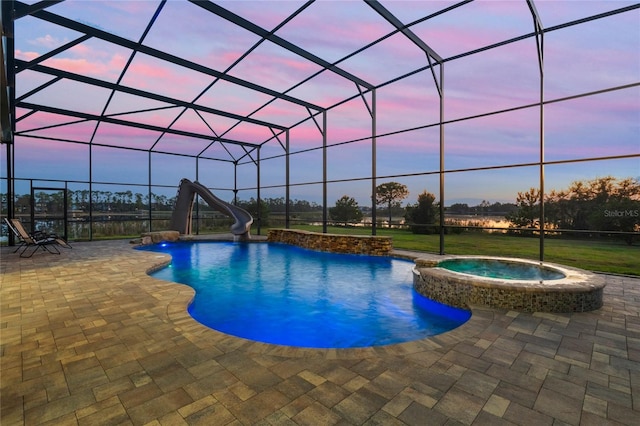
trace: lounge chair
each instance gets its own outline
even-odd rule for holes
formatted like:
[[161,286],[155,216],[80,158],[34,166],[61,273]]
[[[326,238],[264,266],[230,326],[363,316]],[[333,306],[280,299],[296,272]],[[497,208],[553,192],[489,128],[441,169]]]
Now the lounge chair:
[[72,247],[68,241],[58,235],[54,233],[46,232],[41,230],[37,230],[33,233],[25,231],[19,219],[10,219],[16,229],[20,229],[20,228],[26,232],[33,237],[40,240],[44,239],[53,238],[55,239],[57,244],[65,248],[71,249]]
[[[56,236],[52,236],[41,232],[31,233],[27,232],[20,221],[17,219],[5,220],[8,226],[21,243],[16,249],[14,253],[20,250],[20,257],[31,257],[39,248],[53,254],[60,254],[60,252],[56,246],[61,245],[68,248],[72,248],[66,241]],[[34,248],[28,253],[30,247]]]

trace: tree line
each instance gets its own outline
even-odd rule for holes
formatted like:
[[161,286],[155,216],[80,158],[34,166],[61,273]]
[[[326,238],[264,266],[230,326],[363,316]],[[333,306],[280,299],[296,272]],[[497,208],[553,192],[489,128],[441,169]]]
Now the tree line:
[[[101,212],[128,213],[151,208],[156,211],[171,211],[177,198],[153,193],[149,194],[134,193],[130,191],[92,191],[92,200],[91,204],[94,211]],[[34,195],[34,207],[37,212],[48,212],[61,211],[64,204],[62,191],[50,193],[43,191],[37,191]],[[83,212],[88,212],[90,207],[89,198],[90,190],[67,190],[68,209]],[[322,211],[322,206],[314,202],[294,199],[289,202],[290,210],[297,212],[303,212]],[[266,198],[261,200],[267,211],[274,213],[285,213],[285,197],[278,198]],[[14,210],[19,213],[29,213],[31,208],[31,194],[24,194],[14,196]],[[241,206],[250,206],[258,202],[252,198],[246,201],[240,200],[236,203]],[[211,210],[210,206],[200,199],[199,203],[200,209]],[[2,207],[6,209],[7,201],[6,194],[1,194]]]
[[[585,181],[575,181],[565,189],[548,191],[544,197],[544,224],[546,230],[579,231],[611,231],[628,233],[640,231],[640,183],[637,178],[620,179],[609,176]],[[396,182],[387,182],[376,186],[376,200],[380,213],[386,215],[390,227],[393,215],[403,217],[408,227],[415,233],[427,233],[438,232],[440,209],[435,195],[425,190],[418,195],[415,203],[401,204],[409,195],[408,187]],[[460,202],[445,208],[446,213],[454,215],[480,215],[503,216],[510,224],[511,233],[522,233],[540,228],[540,191],[535,187],[526,191],[518,192],[515,203],[491,203],[484,201],[474,207]],[[151,209],[157,211],[172,211],[176,198],[162,195],[134,193],[130,191],[91,191],[92,207],[95,212],[128,213]],[[370,214],[370,207],[360,207],[353,197],[344,194],[328,209],[330,219],[336,223],[347,225],[361,222],[365,212]],[[262,219],[264,225],[268,224],[268,215],[280,215],[286,212],[286,201],[284,197],[272,198],[241,200],[236,203]],[[62,211],[63,202],[61,192],[35,192],[34,206],[37,212]],[[68,190],[68,208],[75,211],[88,212],[90,191],[86,190]],[[321,212],[324,207],[314,202],[294,199],[289,201],[290,213],[295,214]],[[17,213],[30,213],[31,195],[16,195],[14,205]],[[200,210],[214,210],[200,199]],[[2,194],[2,207],[6,209],[6,194]]]
[[[585,181],[574,181],[567,189],[550,191],[544,198],[544,225],[546,230],[571,231],[601,231],[621,233],[631,233],[640,231],[640,182],[635,178],[620,179],[608,176]],[[510,233],[526,233],[531,230],[540,229],[541,219],[541,198],[539,189],[531,188],[527,191],[517,193],[516,203],[491,203],[484,201],[476,206],[470,207],[466,204],[454,204],[444,210],[451,214],[502,215],[510,224]],[[415,233],[432,233],[439,232],[440,209],[435,195],[425,190],[418,195],[416,204],[407,204],[404,208],[404,219],[411,230]],[[376,203],[387,206],[390,227],[393,208],[398,209],[400,204],[409,194],[406,186],[396,182],[390,182],[377,186]],[[331,219],[344,224],[361,221],[362,214],[354,198],[345,195],[336,201],[336,205],[329,209]],[[631,244],[634,236],[626,234],[624,239]]]
[[[516,227],[533,229],[540,228],[540,202],[544,200],[544,225],[546,229],[585,231],[612,231],[629,233],[640,231],[640,182],[636,178],[617,179],[610,176],[584,181],[574,181],[568,188],[561,190],[552,190],[542,198],[540,192],[537,188],[531,188],[527,191],[517,193],[516,205],[518,209],[505,217]],[[632,236],[626,236],[627,242],[632,243]]]

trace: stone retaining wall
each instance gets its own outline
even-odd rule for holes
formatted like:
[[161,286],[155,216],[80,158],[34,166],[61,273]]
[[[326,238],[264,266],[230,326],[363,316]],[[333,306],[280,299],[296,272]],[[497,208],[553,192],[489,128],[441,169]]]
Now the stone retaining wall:
[[142,233],[139,243],[143,245],[149,245],[158,243],[163,242],[169,242],[178,241],[180,237],[180,233],[177,231],[156,231],[152,232]]
[[268,241],[285,243],[320,251],[342,253],[376,255],[383,256],[390,255],[392,248],[392,237],[346,235],[318,233],[300,230],[282,229],[271,229],[268,233]]

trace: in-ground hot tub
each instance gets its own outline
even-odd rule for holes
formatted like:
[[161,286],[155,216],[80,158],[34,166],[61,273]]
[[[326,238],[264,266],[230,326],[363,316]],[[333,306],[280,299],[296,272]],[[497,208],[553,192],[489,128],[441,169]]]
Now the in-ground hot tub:
[[531,312],[584,312],[601,308],[603,300],[604,279],[599,275],[586,271],[550,263],[499,257],[460,256],[450,257],[437,261],[417,258],[414,273],[414,288],[421,294],[439,302],[458,307],[468,307],[472,305],[480,305]]

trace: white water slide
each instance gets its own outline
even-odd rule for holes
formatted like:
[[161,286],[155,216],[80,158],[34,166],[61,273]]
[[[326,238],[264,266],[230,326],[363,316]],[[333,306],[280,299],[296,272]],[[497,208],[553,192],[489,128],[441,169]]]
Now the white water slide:
[[192,215],[195,196],[197,194],[211,207],[235,219],[235,223],[230,228],[232,234],[243,239],[250,239],[250,229],[253,222],[253,218],[250,213],[243,209],[228,202],[224,201],[213,194],[208,188],[197,182],[191,182],[189,179],[183,178],[180,183],[175,207],[172,215],[170,229],[178,231],[182,234],[191,234]]

